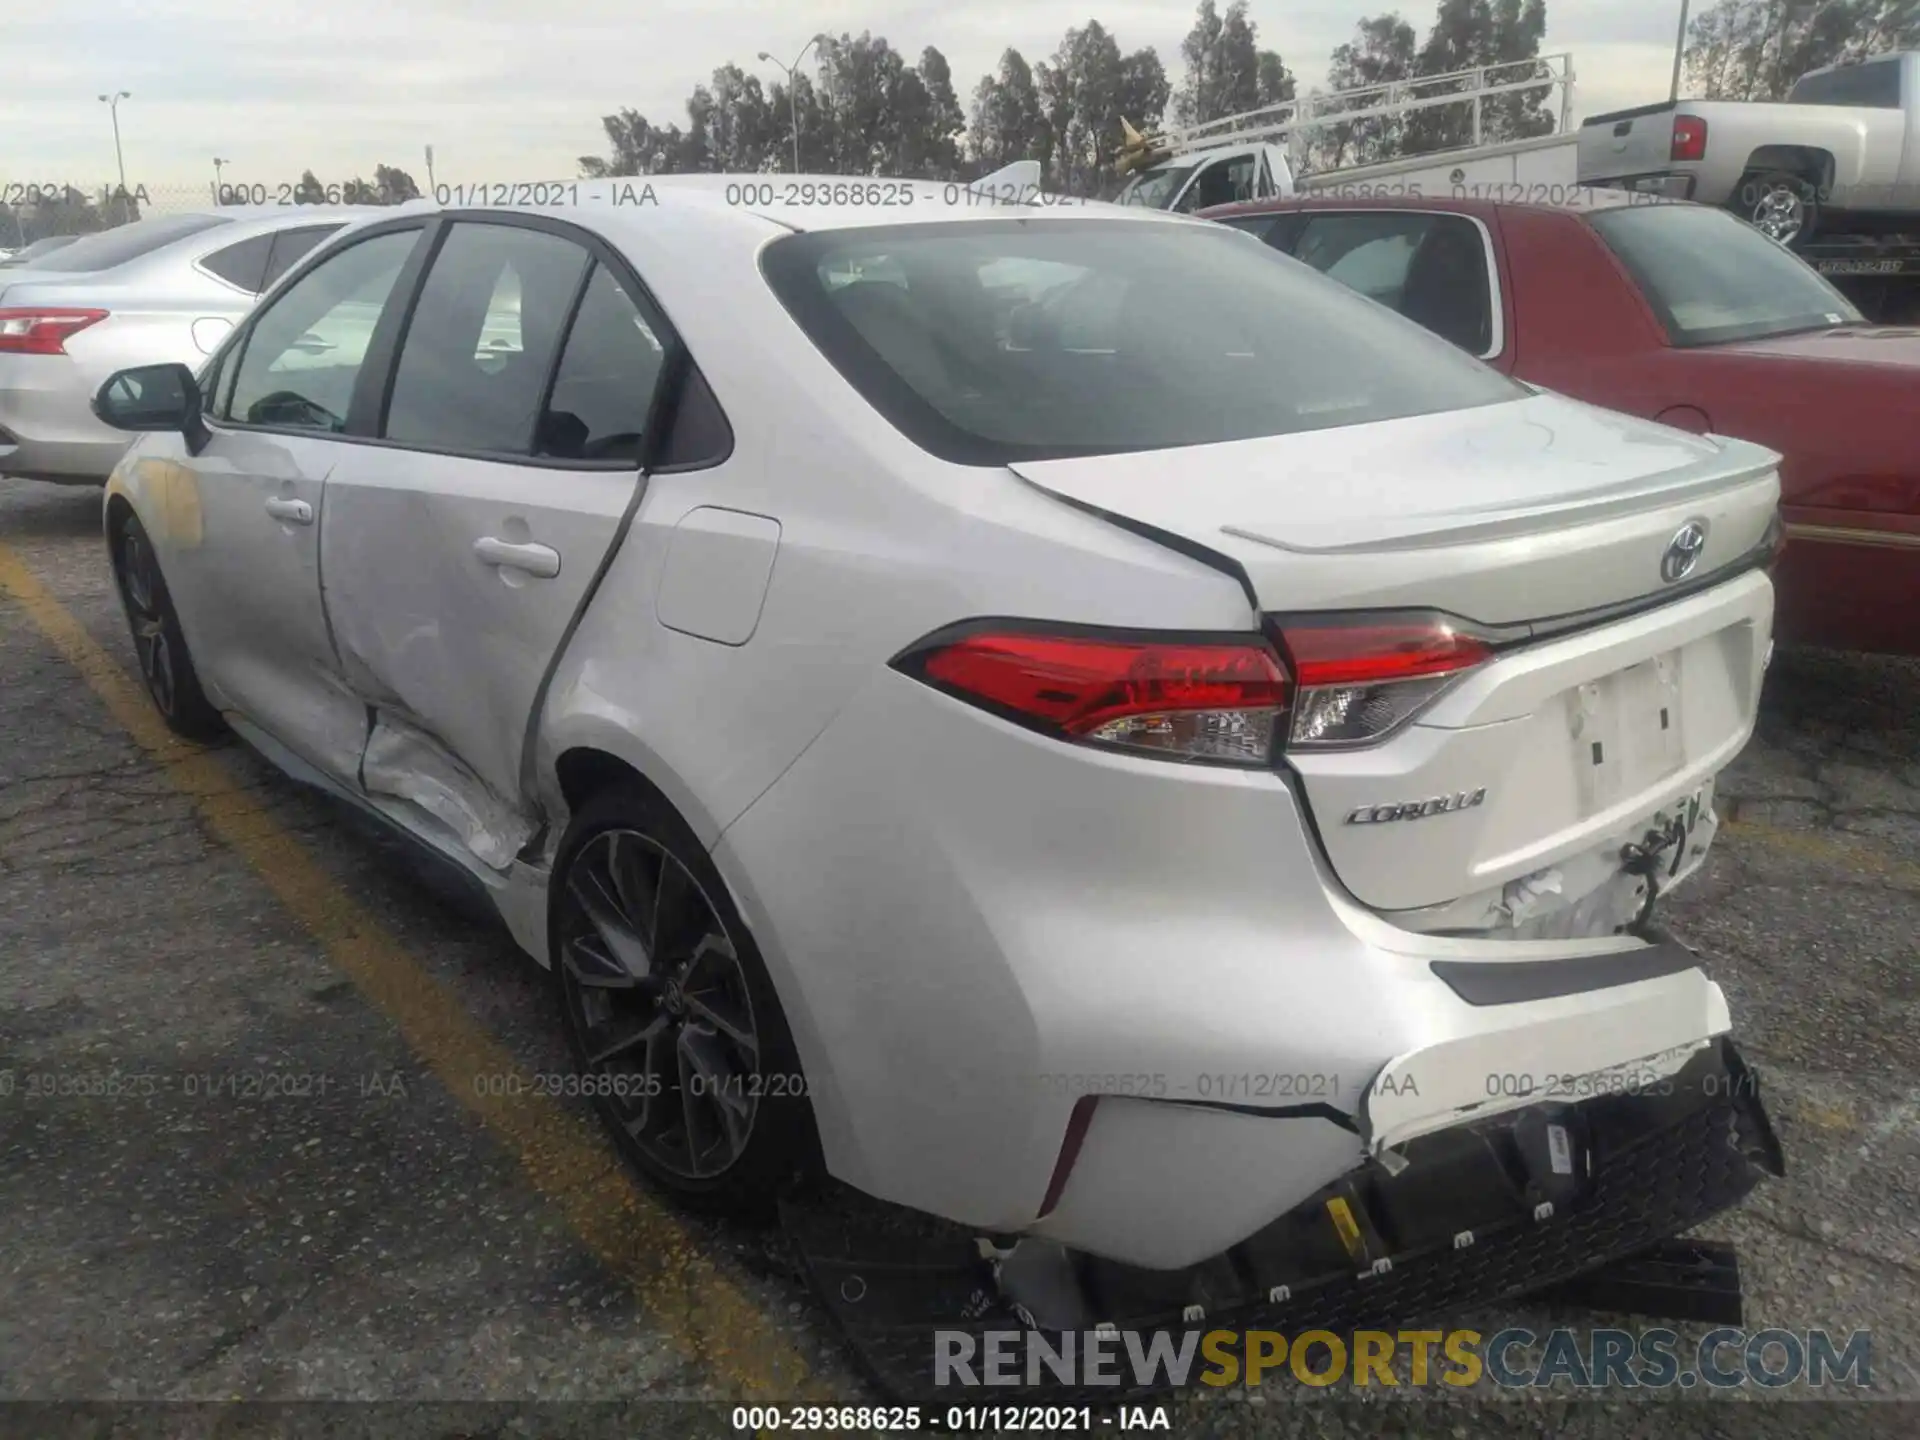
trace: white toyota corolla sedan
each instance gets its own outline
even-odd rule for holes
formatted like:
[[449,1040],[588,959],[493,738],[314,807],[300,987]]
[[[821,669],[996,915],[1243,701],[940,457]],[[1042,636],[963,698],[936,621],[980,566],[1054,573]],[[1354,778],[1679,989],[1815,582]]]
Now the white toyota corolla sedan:
[[[1658,1089],[1727,1044],[1724,994],[1647,912],[1699,864],[1714,834],[1713,779],[1749,738],[1770,644],[1777,456],[1743,442],[1687,435],[1515,385],[1422,329],[1229,228],[1137,209],[1008,203],[931,182],[840,182],[849,204],[779,204],[788,187],[653,182],[657,203],[409,211],[349,228],[290,273],[195,376],[177,365],[122,372],[96,398],[100,415],[140,436],[110,479],[104,519],[151,696],[182,735],[238,734],[290,773],[372,812],[482,884],[521,947],[553,969],[578,1063],[624,1153],[657,1184],[689,1201],[752,1208],[811,1172],[972,1227],[1165,1270],[1212,1258],[1355,1175],[1421,1176],[1428,1140]],[[1589,1129],[1554,1127],[1543,1175],[1585,1175]]]

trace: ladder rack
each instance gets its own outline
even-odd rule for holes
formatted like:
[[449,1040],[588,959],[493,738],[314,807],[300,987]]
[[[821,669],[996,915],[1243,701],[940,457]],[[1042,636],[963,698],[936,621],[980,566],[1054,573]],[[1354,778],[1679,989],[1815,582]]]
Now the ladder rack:
[[1267,143],[1288,145],[1298,163],[1306,134],[1326,126],[1376,118],[1400,117],[1445,106],[1471,106],[1472,144],[1482,144],[1483,107],[1488,100],[1532,92],[1559,93],[1559,131],[1570,129],[1574,78],[1570,52],[1564,52],[1522,60],[1321,93],[1184,127],[1166,128],[1144,136],[1123,119],[1124,142],[1115,167],[1124,175],[1185,155],[1231,147]]

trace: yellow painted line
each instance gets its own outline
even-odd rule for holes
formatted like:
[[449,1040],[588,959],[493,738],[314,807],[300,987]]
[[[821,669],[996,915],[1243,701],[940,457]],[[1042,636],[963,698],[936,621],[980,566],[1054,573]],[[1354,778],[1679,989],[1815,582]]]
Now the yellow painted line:
[[455,994],[420,967],[391,934],[334,882],[303,844],[282,828],[215,753],[181,740],[166,728],[146,694],[5,544],[0,542],[0,593],[12,598],[176,789],[192,800],[208,830],[249,864],[284,908],[313,935],[331,960],[390,1021],[451,1093],[519,1160],[531,1185],[558,1208],[587,1249],[631,1285],[652,1326],[701,1365],[724,1397],[822,1398],[803,1358],[739,1287],[719,1270],[676,1216],[630,1181],[615,1154],[593,1126],[522,1083],[475,1085],[480,1077],[528,1079],[506,1049],[472,1018]]
[[1791,830],[1751,821],[1728,821],[1722,827],[1723,834],[1736,840],[1757,842],[1770,848],[1787,851],[1809,859],[1867,872],[1898,885],[1920,889],[1920,866],[1882,853],[1865,840],[1846,840],[1819,833]]

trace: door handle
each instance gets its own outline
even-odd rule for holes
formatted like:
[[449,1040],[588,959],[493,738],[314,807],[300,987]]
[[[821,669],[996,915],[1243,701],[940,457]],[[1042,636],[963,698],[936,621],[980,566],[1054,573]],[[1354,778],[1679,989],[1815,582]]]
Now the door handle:
[[487,564],[520,570],[542,578],[551,578],[560,574],[561,558],[557,551],[545,545],[528,543],[522,544],[507,542],[494,537],[483,537],[474,543],[473,550],[476,556]]
[[311,525],[315,516],[312,506],[304,500],[276,497],[266,500],[265,507],[267,513],[277,519],[301,525]]

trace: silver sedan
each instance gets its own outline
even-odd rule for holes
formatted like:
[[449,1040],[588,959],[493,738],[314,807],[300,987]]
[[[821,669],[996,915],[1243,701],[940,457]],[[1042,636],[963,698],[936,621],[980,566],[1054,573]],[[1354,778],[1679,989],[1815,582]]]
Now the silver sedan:
[[88,236],[0,271],[0,474],[70,484],[102,484],[126,445],[126,436],[101,423],[91,411],[91,398],[106,377],[128,366],[178,361],[196,369],[269,286],[315,245],[357,218],[393,213],[377,207],[302,207],[295,209],[232,209],[155,217]]

